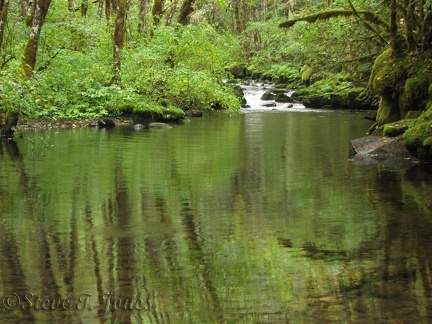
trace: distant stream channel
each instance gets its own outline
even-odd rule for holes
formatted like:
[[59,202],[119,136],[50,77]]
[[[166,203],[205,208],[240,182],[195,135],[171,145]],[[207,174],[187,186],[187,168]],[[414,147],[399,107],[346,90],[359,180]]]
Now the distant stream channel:
[[0,142],[0,296],[0,321],[6,323],[370,323],[430,323],[432,319],[432,225],[431,210],[432,174],[429,166],[402,168],[384,164],[358,164],[348,159],[349,140],[363,136],[370,125],[362,111],[312,110],[296,103],[291,109],[282,104],[269,108],[260,106],[260,88],[246,88],[249,108],[239,115],[210,113],[169,129],[134,130],[131,126],[102,130],[89,128],[28,132],[16,141]]

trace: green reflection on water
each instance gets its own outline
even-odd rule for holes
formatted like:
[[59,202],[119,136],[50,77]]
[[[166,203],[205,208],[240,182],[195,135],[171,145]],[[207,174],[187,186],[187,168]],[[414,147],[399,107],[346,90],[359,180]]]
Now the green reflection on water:
[[[222,115],[208,116],[168,130],[136,131],[126,128],[103,131],[87,129],[30,133],[16,144],[10,142],[1,144],[0,196],[2,265],[0,288],[10,305],[3,305],[0,317],[7,321],[72,322],[171,322],[175,323],[258,322],[278,323],[349,322],[387,323],[393,321],[427,322],[431,314],[429,252],[432,248],[430,216],[431,179],[429,170],[418,167],[406,171],[383,165],[360,166],[348,161],[348,141],[361,136],[369,124],[356,112],[287,113],[251,113],[235,117]],[[20,305],[14,306],[9,294],[21,296]]]

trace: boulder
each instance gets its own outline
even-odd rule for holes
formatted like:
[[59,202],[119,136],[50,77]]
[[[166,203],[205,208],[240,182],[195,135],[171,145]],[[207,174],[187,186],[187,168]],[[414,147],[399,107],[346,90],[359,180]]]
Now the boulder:
[[350,144],[350,158],[354,161],[365,163],[367,164],[380,162],[397,166],[411,166],[417,161],[410,153],[405,145],[401,136],[394,137],[376,136],[368,136],[352,140]]
[[276,93],[275,101],[281,103],[292,103],[293,101],[293,99],[289,96],[284,93],[278,93],[277,95]]
[[247,102],[247,101],[244,96],[244,92],[242,88],[240,87],[242,86],[236,85],[233,90],[235,95],[241,99],[241,104],[246,104]]
[[275,99],[275,95],[272,92],[272,90],[268,90],[262,95],[261,100],[264,101],[270,101]]
[[108,118],[102,118],[104,119],[99,119],[97,122],[99,128],[111,128],[115,127],[115,123],[112,119]]

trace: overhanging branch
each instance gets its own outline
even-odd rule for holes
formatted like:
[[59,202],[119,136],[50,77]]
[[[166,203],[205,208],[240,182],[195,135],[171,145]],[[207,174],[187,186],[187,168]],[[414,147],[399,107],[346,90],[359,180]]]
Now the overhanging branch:
[[326,11],[311,15],[287,21],[280,24],[279,27],[284,28],[289,28],[293,26],[298,22],[304,21],[310,23],[314,23],[319,20],[326,20],[332,18],[345,17],[349,17],[353,16],[357,14],[367,21],[383,27],[387,30],[389,30],[389,24],[378,15],[375,13],[368,11],[358,11],[354,12],[351,10],[335,10],[333,11]]

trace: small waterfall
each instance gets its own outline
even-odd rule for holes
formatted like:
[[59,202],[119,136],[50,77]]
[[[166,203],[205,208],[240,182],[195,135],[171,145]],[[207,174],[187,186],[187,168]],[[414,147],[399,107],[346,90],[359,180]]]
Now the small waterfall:
[[275,90],[279,93],[283,93],[289,96],[291,96],[294,90],[288,89],[285,90],[281,89],[275,89],[274,84],[252,83],[246,84],[240,84],[241,87],[244,93],[244,96],[246,100],[246,107],[241,109],[245,113],[258,111],[262,112],[283,111],[295,111],[304,110],[305,106],[300,103],[285,103],[275,102],[275,100],[261,100],[262,97],[266,92]]

